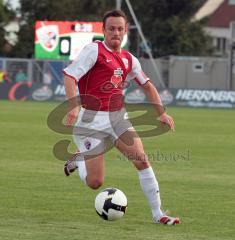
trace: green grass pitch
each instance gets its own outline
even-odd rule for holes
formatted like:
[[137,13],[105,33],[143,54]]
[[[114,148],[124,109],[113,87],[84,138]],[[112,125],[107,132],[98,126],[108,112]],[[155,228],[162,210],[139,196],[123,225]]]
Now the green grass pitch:
[[157,239],[166,240],[234,240],[235,206],[235,110],[207,109],[169,108],[168,112],[175,117],[176,132],[143,139],[146,151],[151,158],[152,164],[160,184],[162,202],[165,209],[169,209],[172,215],[181,216],[182,225],[171,227],[153,224],[147,202],[140,188],[137,174],[131,163],[126,160],[114,149],[106,154],[106,178],[103,188],[111,186],[116,187],[124,191],[128,199],[128,210],[123,219],[115,222],[108,222],[99,218],[94,209],[94,199],[99,190],[95,191],[85,187],[76,174],[66,178],[63,174],[63,162],[54,157],[52,151],[54,144],[58,141],[64,139],[71,139],[71,137],[54,132],[48,128],[46,122],[48,114],[56,107],[57,103],[14,102],[0,101],[0,240],[61,240],[65,239],[74,240],[112,239],[143,240]]

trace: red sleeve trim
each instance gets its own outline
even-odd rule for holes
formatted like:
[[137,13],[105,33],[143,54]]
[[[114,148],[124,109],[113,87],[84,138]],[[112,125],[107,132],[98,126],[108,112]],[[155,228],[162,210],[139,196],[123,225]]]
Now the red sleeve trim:
[[141,84],[142,86],[149,82],[151,82],[149,78],[145,83]]
[[146,80],[145,83],[142,84],[138,79],[139,78],[135,78],[135,82],[136,81],[138,85],[143,85],[147,83],[150,79],[151,78],[147,77],[143,71],[141,71],[142,77]]
[[142,84],[136,77],[135,79],[134,79],[137,84],[141,86],[141,85],[145,85],[146,83],[150,81],[150,80],[151,79],[147,78],[145,83]]
[[72,76],[63,70],[62,69],[63,74],[71,78],[77,82],[77,79],[73,76]]

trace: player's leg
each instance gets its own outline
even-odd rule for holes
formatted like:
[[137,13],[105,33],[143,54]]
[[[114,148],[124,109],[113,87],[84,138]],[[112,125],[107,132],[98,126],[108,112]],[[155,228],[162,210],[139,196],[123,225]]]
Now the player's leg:
[[86,185],[94,189],[99,188],[102,184],[104,180],[104,158],[103,154],[105,149],[105,139],[108,135],[108,134],[99,130],[105,128],[107,124],[108,118],[104,119],[95,111],[86,110],[82,108],[81,109],[78,120],[73,130],[73,135],[74,141],[79,151],[73,159],[66,162],[65,167],[65,173],[68,177],[74,170],[78,169],[79,175],[82,181],[86,182]]
[[128,130],[121,135],[115,142],[115,147],[124,155],[130,160],[131,160],[134,165],[137,169],[138,170],[142,170],[147,168],[151,166],[149,162],[146,154],[145,154],[142,142],[135,130],[134,129],[132,130]]
[[179,219],[167,216],[162,212],[161,207],[161,203],[159,185],[152,168],[144,151],[143,145],[141,140],[134,129],[131,131],[127,131],[120,136],[115,142],[115,145],[119,151],[123,153],[128,159],[132,161],[135,167],[137,168],[141,187],[144,193],[148,200],[151,209],[154,222],[172,225],[179,223]]
[[84,162],[85,162],[86,171],[87,175],[85,179],[84,180],[87,185],[91,188],[94,189],[98,189],[103,184],[104,180],[104,174],[105,176],[104,169],[104,156],[105,155],[101,154],[96,156],[86,158]]
[[77,169],[81,180],[88,186],[93,189],[97,189],[98,188],[103,184],[104,180],[104,155],[102,154],[96,155],[90,156],[92,155],[85,155],[84,153],[78,152],[72,157],[72,158],[67,161],[66,162],[64,166],[64,172],[67,177]]
[[144,151],[143,145],[141,140],[135,131],[129,131],[129,130],[124,133],[115,141],[115,145],[119,151],[123,154],[130,160],[131,160],[135,167],[137,168],[141,187],[147,198],[149,202],[152,211],[153,217],[157,217],[159,218],[163,215],[161,209],[161,203],[158,183],[155,176],[151,166],[148,160],[147,156]]

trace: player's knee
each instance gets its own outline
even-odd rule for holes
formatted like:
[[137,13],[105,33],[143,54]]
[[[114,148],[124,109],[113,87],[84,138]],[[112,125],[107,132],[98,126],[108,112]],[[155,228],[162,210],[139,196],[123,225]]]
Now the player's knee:
[[92,178],[94,179],[89,179],[91,180],[87,181],[87,185],[91,188],[95,190],[102,186],[103,184],[103,179],[96,178]]
[[147,155],[144,153],[140,153],[142,154],[137,155],[135,160],[133,162],[135,166],[138,170],[142,170],[148,168],[150,165],[150,163],[149,163]]
[[138,170],[142,170],[148,168],[150,165],[148,161],[143,161],[139,163],[138,166]]

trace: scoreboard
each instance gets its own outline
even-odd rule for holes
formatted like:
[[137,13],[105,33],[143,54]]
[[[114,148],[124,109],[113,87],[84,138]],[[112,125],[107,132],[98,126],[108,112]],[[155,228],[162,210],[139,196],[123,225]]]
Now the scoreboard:
[[[35,58],[40,59],[48,59],[69,60],[73,60],[78,54],[84,46],[96,40],[103,40],[104,38],[102,30],[102,22],[89,22],[67,21],[36,21],[35,26]],[[127,44],[127,34],[123,40],[122,47],[125,47]]]

